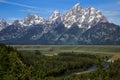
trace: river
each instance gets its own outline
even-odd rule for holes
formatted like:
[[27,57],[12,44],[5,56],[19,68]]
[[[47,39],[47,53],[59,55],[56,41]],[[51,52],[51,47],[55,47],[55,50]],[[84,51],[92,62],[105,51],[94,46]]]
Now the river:
[[[78,75],[88,73],[93,71],[97,69],[97,65],[94,65],[92,66],[86,70],[81,72],[77,72],[66,74],[61,75],[60,77],[70,77],[68,76],[75,74],[73,75]],[[104,69],[105,68],[109,67],[110,63],[111,62],[104,62],[103,65]]]

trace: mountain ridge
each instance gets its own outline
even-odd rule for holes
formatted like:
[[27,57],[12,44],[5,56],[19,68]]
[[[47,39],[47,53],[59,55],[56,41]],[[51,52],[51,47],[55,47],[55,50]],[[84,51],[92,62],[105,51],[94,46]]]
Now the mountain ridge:
[[[61,15],[61,13],[57,11],[54,11],[52,15],[47,19],[43,18],[36,14],[30,15],[32,14],[28,14],[23,20],[16,20],[10,25],[4,26],[4,29],[2,26],[0,33],[0,42],[6,43],[27,44],[74,44],[72,45],[77,44],[104,44],[116,44],[114,45],[120,44],[120,37],[119,32],[120,28],[117,25],[110,23],[109,22],[103,14],[98,10],[92,7],[90,7],[83,9],[79,2],[68,11],[63,15]],[[116,36],[118,37],[113,37]],[[97,36],[97,40],[96,38]],[[112,32],[114,33],[111,33]]]
[[[84,20],[83,19],[86,18],[90,21],[86,21],[85,19],[86,22],[89,22],[96,21],[96,23],[101,22],[108,22],[108,20],[104,17],[106,16],[103,16],[101,12],[98,10],[92,7],[88,7],[84,9],[80,4],[81,3],[78,3],[76,4],[69,10],[64,14],[62,16],[61,13],[59,11],[55,10],[50,17],[46,19],[42,17],[41,17],[37,14],[27,14],[25,18],[22,20],[14,20],[14,22],[10,24],[14,25],[16,22],[16,24],[20,24],[23,28],[23,26],[28,26],[40,24],[51,24],[55,22],[53,21],[58,21],[59,23],[64,22],[62,23],[66,26],[65,27],[69,28],[71,27],[73,23],[77,23],[80,28],[82,27],[80,26],[85,27],[82,22],[84,22]],[[98,19],[96,20],[91,20],[95,18]],[[0,21],[3,21],[7,23],[6,21],[2,20]],[[57,20],[59,17],[59,21]],[[99,20],[100,19],[102,18],[102,20]],[[90,29],[90,24],[89,27]],[[88,17],[85,17],[86,16]],[[73,21],[70,21],[71,20]]]

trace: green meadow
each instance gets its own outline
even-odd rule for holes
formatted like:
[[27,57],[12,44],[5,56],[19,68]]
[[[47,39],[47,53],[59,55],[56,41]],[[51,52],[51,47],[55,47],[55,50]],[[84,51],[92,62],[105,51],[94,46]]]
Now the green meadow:
[[54,53],[69,52],[74,52],[83,53],[98,54],[102,54],[100,53],[105,54],[120,54],[120,46],[116,46],[106,45],[10,45],[12,46],[18,50],[21,51],[31,51],[38,50],[43,53]]

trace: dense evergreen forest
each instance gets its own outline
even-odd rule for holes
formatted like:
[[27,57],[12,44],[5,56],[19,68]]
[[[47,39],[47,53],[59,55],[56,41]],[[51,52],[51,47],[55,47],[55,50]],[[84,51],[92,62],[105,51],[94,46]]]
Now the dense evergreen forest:
[[[33,52],[21,51],[23,52],[18,51],[12,47],[6,46],[2,44],[0,44],[0,80],[119,80],[120,78],[120,60],[115,61],[115,62],[110,64],[109,67],[105,68],[102,66],[103,61],[100,56],[98,56],[90,54],[82,54],[78,53],[72,54],[75,52],[67,53],[59,53],[58,55],[54,56],[48,56],[42,55],[42,53],[41,52],[36,50]],[[81,72],[86,70],[93,65],[97,65],[97,69],[88,73],[82,74],[77,75],[72,73],[79,72]]]

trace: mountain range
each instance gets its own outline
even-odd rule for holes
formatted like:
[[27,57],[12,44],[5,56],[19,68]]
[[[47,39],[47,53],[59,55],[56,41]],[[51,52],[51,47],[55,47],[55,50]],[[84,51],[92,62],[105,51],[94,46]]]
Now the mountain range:
[[74,6],[68,11],[63,15],[61,15],[61,13],[57,11],[54,11],[52,15],[48,18],[46,19],[42,17],[41,17],[37,14],[29,14],[22,20],[16,20],[12,23],[10,24],[8,23],[4,20],[0,20],[0,41],[1,43],[12,44],[34,44],[55,45],[53,44],[62,45],[70,45],[68,44],[75,45],[115,45],[119,45],[120,43],[120,26],[109,22],[103,14],[98,10],[92,7],[89,7],[84,9],[80,4],[81,3],[78,3]]

